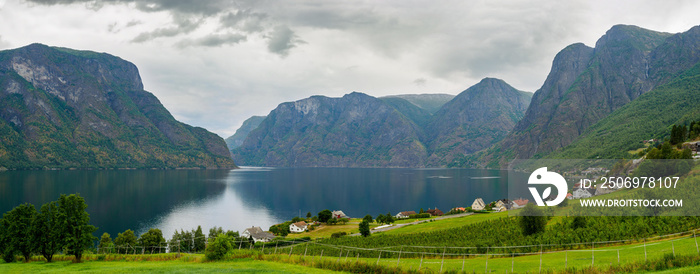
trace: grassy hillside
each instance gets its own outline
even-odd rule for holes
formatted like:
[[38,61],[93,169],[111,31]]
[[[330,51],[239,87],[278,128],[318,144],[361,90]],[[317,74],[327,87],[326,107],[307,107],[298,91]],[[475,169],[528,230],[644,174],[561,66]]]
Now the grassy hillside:
[[667,84],[658,87],[617,110],[591,127],[579,138],[570,145],[546,156],[546,158],[565,158],[576,159],[603,158],[614,159],[631,157],[628,152],[644,147],[642,141],[654,138],[662,138],[670,132],[669,127],[673,124],[683,124],[700,118],[700,67],[700,63]]

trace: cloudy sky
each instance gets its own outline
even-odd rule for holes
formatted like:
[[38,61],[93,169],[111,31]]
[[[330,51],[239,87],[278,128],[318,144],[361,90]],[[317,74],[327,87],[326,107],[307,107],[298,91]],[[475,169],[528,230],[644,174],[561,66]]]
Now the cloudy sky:
[[326,0],[286,1],[249,0],[241,1],[217,0],[195,1],[179,0],[0,0],[0,49],[11,49],[34,43],[111,53],[138,65],[146,89],[156,95],[178,120],[208,129],[224,137],[233,134],[243,121],[251,115],[265,115],[281,102],[298,100],[313,95],[341,96],[354,90],[376,96],[412,93],[442,93],[457,94],[485,77],[498,77],[521,90],[534,91],[543,84],[555,53],[571,43],[582,42],[590,46],[614,24],[631,24],[654,30],[675,33],[700,25],[700,1],[463,1],[330,1]]

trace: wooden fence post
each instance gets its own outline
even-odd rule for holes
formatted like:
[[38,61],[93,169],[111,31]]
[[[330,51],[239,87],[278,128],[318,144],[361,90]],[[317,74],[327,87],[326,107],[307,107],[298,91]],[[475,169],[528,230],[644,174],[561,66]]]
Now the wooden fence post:
[[488,264],[489,252],[490,247],[491,246],[487,247],[487,250],[485,264],[485,273],[489,272],[488,271]]
[[445,246],[443,251],[441,265],[440,272],[442,272],[444,264],[444,258],[446,250],[446,248]]
[[645,257],[645,261],[647,261],[647,256],[646,243],[646,239],[644,239],[644,249]]
[[376,263],[377,266],[379,262],[381,257],[382,250],[380,250],[380,251],[377,262]]
[[422,266],[423,261],[424,253],[421,253],[421,259],[418,270],[420,271],[420,270]]
[[403,247],[401,247],[398,257],[397,262],[397,267],[399,266],[400,262],[401,255]]

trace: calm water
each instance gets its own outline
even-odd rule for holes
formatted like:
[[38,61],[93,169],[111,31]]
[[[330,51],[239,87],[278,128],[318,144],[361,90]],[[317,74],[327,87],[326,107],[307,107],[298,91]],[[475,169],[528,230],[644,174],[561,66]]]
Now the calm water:
[[160,228],[167,239],[177,229],[192,229],[200,225],[206,232],[213,226],[239,231],[254,225],[267,229],[272,225],[309,212],[315,214],[324,209],[342,210],[351,217],[358,217],[412,210],[416,211],[436,207],[446,212],[456,206],[470,206],[475,198],[482,197],[487,202],[506,197],[508,171],[463,169],[377,169],[343,168],[243,168],[231,171],[211,170],[161,170],[99,171],[91,170],[69,171],[16,171],[0,172],[0,211],[5,212],[24,202],[32,203],[38,208],[44,203],[55,200],[62,194],[79,193],[87,202],[92,224],[99,228],[96,237],[107,231],[114,238],[117,233],[130,228],[140,234],[152,227]]

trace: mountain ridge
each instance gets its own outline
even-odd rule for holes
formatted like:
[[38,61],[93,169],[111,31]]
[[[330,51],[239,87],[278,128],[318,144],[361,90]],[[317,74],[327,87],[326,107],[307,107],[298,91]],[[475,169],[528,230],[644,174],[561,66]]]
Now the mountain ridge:
[[224,142],[220,137],[202,128],[194,127],[176,121],[153,94],[144,90],[138,68],[133,64],[110,54],[51,47],[40,44],[32,44],[18,49],[0,51],[0,126],[0,166],[13,169],[36,168],[235,168]]

